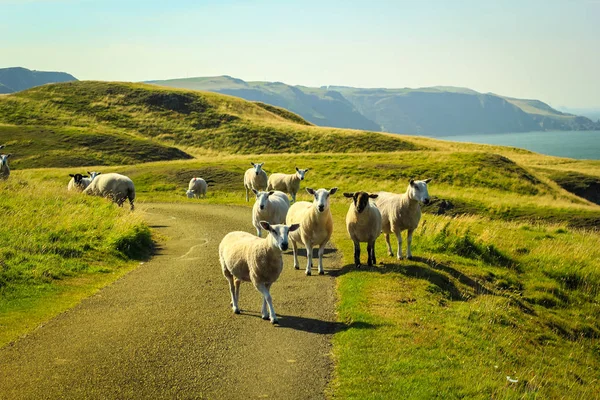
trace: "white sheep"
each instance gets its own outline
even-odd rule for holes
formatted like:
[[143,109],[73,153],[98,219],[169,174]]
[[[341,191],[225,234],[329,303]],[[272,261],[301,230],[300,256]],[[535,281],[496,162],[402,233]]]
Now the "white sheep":
[[265,221],[271,224],[281,224],[285,223],[286,216],[290,205],[288,197],[285,193],[278,191],[272,191],[268,192],[264,191],[258,191],[252,188],[252,190],[256,197],[252,212],[252,221],[257,232],[257,236],[261,237],[261,221]]
[[287,224],[300,223],[300,229],[294,233],[290,235],[294,258],[294,268],[299,270],[299,265],[297,255],[297,243],[303,244],[307,252],[307,260],[306,275],[311,275],[313,252],[313,246],[319,246],[318,254],[319,260],[318,268],[320,276],[324,274],[323,263],[323,257],[325,246],[331,237],[333,229],[333,221],[329,203],[329,197],[337,192],[337,188],[335,187],[330,190],[320,189],[316,191],[311,188],[306,188],[306,191],[314,197],[313,203],[304,201],[295,203],[290,207],[286,220]]
[[411,178],[405,194],[397,194],[386,192],[380,192],[376,202],[382,216],[382,232],[384,233],[389,255],[393,257],[393,253],[390,242],[390,233],[394,233],[397,238],[398,247],[397,258],[402,260],[402,241],[401,232],[408,229],[407,240],[407,258],[411,260],[412,256],[411,248],[413,232],[417,227],[421,217],[420,201],[427,205],[429,202],[429,197],[427,184],[432,180],[415,181]]
[[296,173],[292,174],[274,173],[269,177],[267,186],[267,190],[278,190],[290,194],[292,198],[292,201],[296,202],[296,195],[299,191],[300,187],[300,181],[305,180],[305,175],[310,169],[300,169],[296,167]]
[[[238,305],[239,297],[239,289],[242,281],[252,282],[257,290],[263,295],[263,300],[261,314],[263,319],[269,319],[274,324],[278,323],[270,293],[270,287],[278,278],[283,268],[282,252],[288,250],[288,235],[299,228],[298,223],[290,226],[282,225],[271,225],[265,221],[261,221],[261,225],[269,234],[263,239],[246,232],[237,231],[228,233],[219,244],[219,256],[223,274],[228,281],[232,300],[231,305],[234,313],[239,314],[240,310]],[[267,314],[267,305],[270,310]]]
[[4,179],[3,180],[7,179],[10,175],[10,169],[8,164],[8,160],[11,156],[11,154],[4,154],[0,155],[0,179]]
[[201,196],[206,197],[207,188],[207,184],[205,180],[201,178],[194,177],[189,181],[188,189],[186,193],[188,198],[194,198],[194,197],[198,198]]
[[76,190],[81,192],[87,188],[93,179],[101,173],[99,172],[88,172],[89,176],[80,174],[68,174],[72,177],[68,184],[68,191]]
[[260,190],[258,191],[267,189],[267,184],[268,180],[267,175],[262,169],[263,163],[254,163],[250,162],[253,167],[245,171],[244,178],[244,185],[246,192],[246,201],[249,202],[249,193],[251,189]]
[[348,233],[354,244],[354,259],[356,267],[360,267],[360,242],[367,242],[368,266],[376,265],[375,246],[376,239],[381,235],[382,223],[382,219],[380,211],[375,204],[370,201],[370,199],[376,199],[379,195],[363,192],[357,192],[353,193],[344,193],[345,197],[353,199],[346,216],[346,225]]
[[109,173],[97,176],[88,186],[83,192],[84,194],[106,197],[111,199],[121,207],[127,198],[130,203],[131,210],[134,210],[135,188],[132,180],[126,176],[115,173]]

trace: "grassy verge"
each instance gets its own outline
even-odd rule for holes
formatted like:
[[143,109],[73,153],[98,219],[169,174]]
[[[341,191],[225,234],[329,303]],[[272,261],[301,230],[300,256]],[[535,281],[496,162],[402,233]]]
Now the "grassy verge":
[[60,312],[70,307],[102,286],[116,279],[138,263],[133,261],[148,257],[152,247],[152,243],[149,230],[138,217],[120,209],[102,199],[66,192],[64,186],[38,180],[24,180],[11,176],[11,180],[0,182],[0,204],[2,227],[0,231],[0,347]]

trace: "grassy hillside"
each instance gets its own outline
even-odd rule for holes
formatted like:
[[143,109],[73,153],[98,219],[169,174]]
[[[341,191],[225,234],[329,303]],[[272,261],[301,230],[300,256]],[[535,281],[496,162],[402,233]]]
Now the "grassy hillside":
[[504,97],[489,93],[483,94],[470,89],[442,86],[413,89],[387,89],[379,88],[367,89],[338,86],[309,87],[288,85],[280,82],[248,82],[227,76],[177,79],[150,82],[163,86],[210,91],[232,95],[253,101],[258,101],[285,108],[320,126],[330,126],[410,134],[441,135],[479,133],[521,132],[541,130],[581,130],[600,129],[600,125],[586,118],[562,113],[537,100],[527,100]]
[[[118,135],[124,140],[152,140],[147,145],[173,145],[233,153],[312,152],[388,151],[415,150],[419,148],[411,142],[377,133],[314,127],[290,112],[219,94],[161,88],[154,85],[98,82],[72,82],[39,87],[0,98],[0,123],[18,126],[30,126],[43,127],[44,135],[58,128],[70,128],[71,137],[87,143],[92,150],[104,152],[83,136],[74,138],[77,132],[93,135]],[[166,157],[171,159],[186,158],[185,154],[168,149],[162,149]],[[106,150],[108,156],[119,156]],[[23,163],[29,167],[37,165]]]

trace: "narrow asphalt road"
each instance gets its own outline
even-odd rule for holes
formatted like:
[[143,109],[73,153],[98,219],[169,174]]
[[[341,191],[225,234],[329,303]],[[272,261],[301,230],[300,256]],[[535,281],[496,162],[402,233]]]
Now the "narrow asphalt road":
[[[291,255],[284,256],[284,271],[272,289],[274,305],[281,324],[277,328],[260,318],[261,298],[249,282],[242,285],[240,296],[241,315],[234,315],[229,306],[230,297],[227,283],[220,270],[217,248],[222,237],[231,230],[253,231],[249,208],[200,204],[148,204],[143,207],[147,222],[166,238],[153,259],[18,341],[0,349],[0,399],[84,399],[175,398],[242,399],[262,398],[281,399],[321,399],[331,372],[330,339],[337,327],[334,314],[334,280],[330,275],[306,277],[302,270],[294,270]],[[335,254],[330,254],[325,265],[331,267],[335,260]]]

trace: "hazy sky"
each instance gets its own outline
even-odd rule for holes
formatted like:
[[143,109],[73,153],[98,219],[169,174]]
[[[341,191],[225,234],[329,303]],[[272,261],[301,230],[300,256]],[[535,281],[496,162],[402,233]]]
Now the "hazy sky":
[[459,86],[516,97],[541,99],[555,106],[600,107],[600,0],[560,0],[394,1],[310,0],[296,1],[274,0],[157,1],[153,0],[0,0],[0,67],[23,66],[31,69],[67,71],[80,79],[135,81],[198,76],[229,75],[246,80],[266,80],[313,86],[332,84],[365,87],[417,87],[438,85]]

